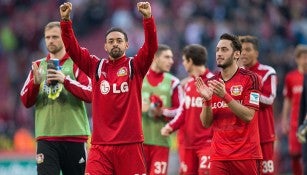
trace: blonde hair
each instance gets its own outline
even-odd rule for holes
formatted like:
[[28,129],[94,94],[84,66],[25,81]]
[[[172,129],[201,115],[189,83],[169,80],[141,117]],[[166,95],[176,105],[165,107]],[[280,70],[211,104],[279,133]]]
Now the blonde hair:
[[301,54],[306,53],[307,53],[307,45],[306,45],[301,44],[297,45],[294,52],[295,58],[301,57],[300,56]]
[[54,22],[49,22],[45,27],[45,31],[50,29],[56,27],[60,28],[60,22],[58,21],[52,21]]

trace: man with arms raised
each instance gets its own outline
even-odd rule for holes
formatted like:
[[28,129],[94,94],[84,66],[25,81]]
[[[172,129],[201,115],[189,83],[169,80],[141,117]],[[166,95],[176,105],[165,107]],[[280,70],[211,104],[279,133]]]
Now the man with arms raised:
[[91,55],[87,49],[80,47],[74,34],[70,18],[70,14],[72,10],[72,4],[68,2],[60,6],[62,37],[67,51],[71,56],[74,62],[92,79],[93,97],[92,101],[93,121],[92,143],[86,167],[86,173],[93,175],[110,174],[121,175],[125,174],[134,175],[139,175],[146,174],[146,169],[142,142],[144,141],[141,122],[141,94],[142,82],[152,62],[153,58],[158,46],[156,27],[152,16],[150,3],[146,2],[137,2],[137,10],[143,15],[143,22],[145,38],[144,44],[133,58],[129,58],[125,54],[128,47],[128,38],[126,33],[120,28],[112,28],[106,32],[104,49],[109,55],[107,59],[98,59],[95,55]]

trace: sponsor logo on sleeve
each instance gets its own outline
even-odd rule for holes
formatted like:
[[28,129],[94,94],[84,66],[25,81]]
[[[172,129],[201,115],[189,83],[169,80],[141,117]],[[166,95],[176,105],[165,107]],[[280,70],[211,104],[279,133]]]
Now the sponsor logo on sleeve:
[[249,103],[257,105],[259,105],[260,97],[259,93],[254,92],[253,91],[250,95]]

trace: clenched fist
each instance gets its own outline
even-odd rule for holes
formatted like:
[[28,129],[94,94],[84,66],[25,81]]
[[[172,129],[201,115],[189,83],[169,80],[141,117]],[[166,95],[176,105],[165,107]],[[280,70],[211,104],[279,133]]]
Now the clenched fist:
[[63,3],[60,7],[60,11],[61,19],[64,20],[70,20],[70,14],[72,10],[72,3],[68,2]]
[[149,2],[138,2],[137,5],[138,11],[142,14],[144,18],[150,18],[151,16],[151,7]]

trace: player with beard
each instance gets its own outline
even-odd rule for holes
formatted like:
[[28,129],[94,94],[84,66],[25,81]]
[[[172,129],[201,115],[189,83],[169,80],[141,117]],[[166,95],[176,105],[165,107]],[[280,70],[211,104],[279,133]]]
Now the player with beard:
[[216,62],[221,71],[211,78],[205,83],[201,78],[197,78],[196,86],[203,99],[203,108],[200,117],[204,127],[208,127],[212,126],[213,132],[213,136],[211,146],[211,161],[210,174],[229,175],[245,174],[254,175],[261,174],[260,161],[262,157],[258,127],[258,113],[260,94],[260,81],[258,76],[252,72],[238,67],[237,60],[239,59],[242,47],[238,37],[228,34],[222,34],[216,48]]
[[116,174],[120,175],[125,174],[146,174],[146,168],[143,149],[143,143],[144,139],[142,131],[141,116],[141,104],[142,106],[141,94],[142,82],[152,62],[158,47],[156,28],[152,15],[150,3],[146,2],[137,2],[137,9],[143,15],[144,37],[145,35],[144,44],[133,58],[128,58],[125,54],[128,48],[128,38],[126,33],[120,28],[112,28],[106,32],[104,49],[109,55],[107,59],[99,59],[96,55],[91,55],[86,48],[81,48],[74,34],[72,27],[72,22],[70,19],[70,14],[72,10],[72,4],[68,2],[62,4],[60,7],[62,36],[66,50],[71,56],[74,62],[92,79],[93,85],[93,97],[92,101],[93,121],[92,144],[89,153],[88,161],[86,167],[86,173],[93,175],[96,174]]
[[[32,68],[24,85],[21,91],[21,100],[27,108],[35,106],[35,135],[37,142],[36,158],[37,164],[37,171],[38,175],[59,175],[61,170],[63,175],[83,175],[85,171],[86,155],[85,143],[86,143],[90,134],[90,129],[85,106],[83,100],[87,102],[91,102],[91,81],[73,62],[70,57],[66,52],[61,36],[60,22],[50,22],[45,27],[45,44],[49,52],[47,57],[43,58],[32,63]],[[49,62],[58,57],[61,70],[47,69]],[[51,84],[51,81],[55,81],[59,83]]]

